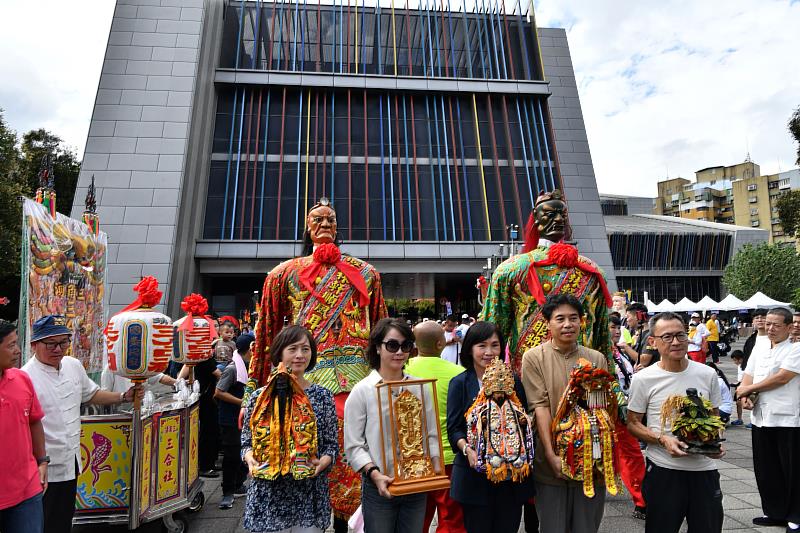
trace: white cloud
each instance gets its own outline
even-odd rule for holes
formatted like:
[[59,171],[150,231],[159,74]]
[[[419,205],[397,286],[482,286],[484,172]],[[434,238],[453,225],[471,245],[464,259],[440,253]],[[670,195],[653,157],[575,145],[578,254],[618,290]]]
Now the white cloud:
[[753,160],[761,165],[762,174],[792,168],[797,153],[785,125],[800,99],[800,2],[771,0],[693,1],[689,0],[632,2],[617,0],[535,0],[538,25],[544,27],[566,27],[600,192],[655,196],[655,183],[666,175],[693,178],[695,170],[710,166],[734,164],[743,161],[749,148]]
[[21,135],[32,129],[43,127],[58,135],[81,155],[86,141],[115,2],[111,0],[84,0],[80,1],[46,0],[31,2],[24,0],[3,0],[0,5],[0,108],[4,109],[5,121]]

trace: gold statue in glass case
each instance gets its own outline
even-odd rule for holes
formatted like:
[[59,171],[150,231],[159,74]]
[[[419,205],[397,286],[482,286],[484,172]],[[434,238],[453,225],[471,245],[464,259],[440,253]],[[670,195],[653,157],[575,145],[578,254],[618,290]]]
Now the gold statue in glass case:
[[381,458],[384,464],[383,472],[395,478],[389,486],[390,493],[396,496],[438,490],[448,488],[450,483],[444,469],[442,438],[438,421],[438,405],[435,379],[409,379],[400,381],[388,381],[377,384],[378,406],[380,414],[381,450]]

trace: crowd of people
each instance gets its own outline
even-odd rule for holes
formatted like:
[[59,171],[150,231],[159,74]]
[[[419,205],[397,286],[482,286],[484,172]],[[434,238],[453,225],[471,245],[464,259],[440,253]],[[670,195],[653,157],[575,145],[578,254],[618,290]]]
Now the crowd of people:
[[[345,405],[344,448],[339,450],[335,406],[330,391],[303,378],[316,362],[316,341],[300,326],[285,327],[269,347],[272,365],[284,364],[308,398],[316,420],[318,455],[312,459],[313,475],[301,480],[257,475],[265,438],[255,417],[264,414],[265,386],[255,391],[244,408],[243,426],[238,421],[254,337],[250,332],[237,335],[238,324],[223,322],[205,377],[202,368],[196,369],[210,406],[217,423],[201,428],[205,477],[223,476],[221,509],[231,509],[234,497],[247,495],[244,526],[253,531],[324,531],[331,523],[327,473],[333,463],[343,460],[363,477],[361,512],[369,531],[427,531],[435,513],[439,531],[516,532],[524,516],[525,531],[597,531],[603,515],[604,489],[588,499],[577,485],[565,479],[549,433],[558,400],[566,386],[570,369],[581,358],[607,369],[607,356],[577,343],[584,309],[571,295],[550,297],[543,308],[552,339],[525,353],[514,388],[535,423],[537,444],[533,474],[528,480],[491,483],[474,468],[478,457],[467,441],[465,415],[479,391],[484,373],[493,360],[507,358],[506,341],[494,323],[465,318],[461,335],[447,335],[458,327],[452,315],[442,322],[421,321],[412,326],[399,318],[384,318],[372,327],[367,354],[371,373],[354,388]],[[686,444],[661,429],[659,415],[666,397],[695,387],[731,425],[742,425],[742,409],[750,410],[755,473],[765,515],[754,520],[754,525],[798,529],[800,481],[796,473],[800,441],[800,315],[781,308],[753,312],[753,334],[731,355],[739,373],[732,384],[713,362],[710,349],[701,363],[691,352],[700,342],[701,321],[666,312],[645,321],[638,304],[631,304],[623,317],[612,310],[609,322],[616,376],[627,399],[627,427],[617,431],[620,448],[618,466],[635,505],[634,517],[646,518],[646,531],[677,531],[685,518],[692,531],[720,531],[723,511],[716,457],[686,453]],[[63,356],[69,337],[61,316],[48,316],[34,324],[30,362],[16,369],[21,353],[13,324],[0,322],[0,405],[4,410],[0,429],[13,444],[4,460],[22,475],[6,476],[0,500],[0,531],[70,531],[78,465],[79,412],[82,404],[114,405],[132,401],[141,391],[127,384],[109,384],[104,391],[89,379],[76,360]],[[451,482],[450,489],[393,497],[389,491],[391,467],[380,458],[379,414],[373,392],[377,382],[429,377],[437,380],[440,412],[436,414],[446,446],[441,458]],[[448,346],[456,346],[456,364],[447,355]]]

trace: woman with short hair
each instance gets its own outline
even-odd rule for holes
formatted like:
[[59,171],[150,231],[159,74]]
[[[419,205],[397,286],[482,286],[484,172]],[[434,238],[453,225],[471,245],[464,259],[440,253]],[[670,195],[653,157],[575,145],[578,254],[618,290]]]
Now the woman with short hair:
[[[494,360],[503,358],[505,351],[505,342],[496,325],[490,322],[477,321],[469,329],[463,341],[460,359],[466,371],[453,378],[450,383],[447,402],[447,429],[449,442],[456,454],[452,470],[451,497],[462,504],[465,527],[468,533],[517,533],[521,521],[523,506],[535,493],[532,476],[518,482],[510,479],[498,483],[490,482],[486,474],[477,471],[478,454],[468,443],[467,433],[468,429],[465,416],[482,389],[484,373]],[[524,409],[528,406],[524,389],[519,379],[514,376],[514,390]],[[535,521],[535,514],[530,514],[530,522]]]
[[[345,404],[344,421],[345,454],[351,467],[362,474],[362,513],[366,533],[418,533],[422,530],[426,505],[426,493],[420,493],[394,496],[389,492],[394,468],[391,441],[385,443],[381,438],[381,424],[386,424],[387,405],[383,404],[384,414],[379,413],[376,387],[386,381],[400,381],[414,378],[404,373],[404,367],[414,346],[414,335],[406,321],[394,318],[384,318],[377,322],[371,330],[367,357],[369,365],[373,370],[353,388]],[[432,401],[425,405],[426,419],[434,428],[438,426],[438,417]],[[430,457],[436,469],[442,470],[440,450],[439,457]],[[436,449],[432,444],[429,448],[433,454]]]
[[310,383],[303,375],[316,365],[317,350],[315,340],[304,327],[293,325],[284,328],[275,338],[270,348],[271,361],[274,368],[267,385],[256,390],[251,396],[245,409],[242,433],[242,457],[254,478],[248,490],[243,526],[253,532],[308,533],[322,533],[330,525],[331,507],[327,475],[338,454],[337,423],[334,400],[331,392],[319,385]]

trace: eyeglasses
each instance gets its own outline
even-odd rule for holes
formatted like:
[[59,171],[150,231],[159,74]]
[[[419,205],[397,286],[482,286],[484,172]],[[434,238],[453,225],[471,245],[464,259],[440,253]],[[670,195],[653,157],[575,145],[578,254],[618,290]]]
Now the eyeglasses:
[[386,350],[392,353],[396,353],[401,350],[404,353],[408,353],[412,350],[414,346],[414,341],[406,340],[401,343],[393,339],[391,340],[380,343],[386,348]]
[[664,343],[671,344],[676,338],[680,342],[686,342],[689,338],[688,334],[683,332],[675,334],[670,333],[659,336],[651,335],[652,338],[656,338],[661,339]]
[[41,341],[43,345],[47,347],[48,350],[53,351],[57,347],[61,348],[62,351],[66,350],[70,345],[70,340],[64,340],[59,342],[55,342]]

